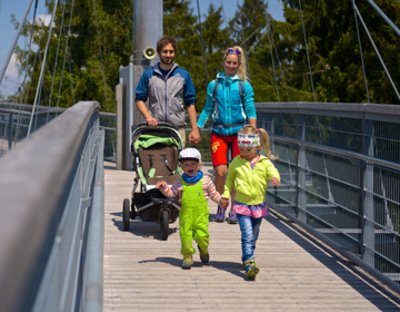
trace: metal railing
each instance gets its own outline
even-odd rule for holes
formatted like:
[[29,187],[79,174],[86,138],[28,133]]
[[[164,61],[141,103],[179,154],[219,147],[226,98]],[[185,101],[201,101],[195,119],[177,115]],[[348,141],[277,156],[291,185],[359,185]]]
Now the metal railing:
[[310,230],[394,288],[400,291],[400,246],[399,241],[400,219],[400,107],[392,105],[321,103],[257,103],[258,125],[264,128],[270,133],[274,154],[280,157],[276,164],[281,174],[282,186],[276,189],[270,188],[268,198],[271,206]]
[[[30,119],[34,118],[32,125],[32,133],[38,129],[65,111],[65,108],[39,106],[36,111],[33,117],[31,112],[32,108],[32,105],[0,101],[0,156],[11,150],[20,140],[24,139],[27,135]],[[100,126],[104,131],[105,142],[104,147],[104,159],[112,162],[116,162],[116,114],[114,113],[100,112]]]
[[99,125],[99,105],[94,102],[80,102],[35,132],[27,139],[22,141],[14,148],[0,159],[0,207],[2,214],[0,222],[0,311],[100,311],[102,304],[102,264],[104,208],[103,148],[104,134]]

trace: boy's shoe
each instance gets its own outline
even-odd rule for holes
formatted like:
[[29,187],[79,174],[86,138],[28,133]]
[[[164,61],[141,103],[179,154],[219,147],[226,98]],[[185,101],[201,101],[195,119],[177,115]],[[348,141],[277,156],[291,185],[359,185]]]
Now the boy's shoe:
[[193,262],[192,255],[184,255],[183,257],[183,261],[181,267],[181,268],[186,270],[191,269]]
[[208,264],[209,262],[209,253],[207,252],[202,252],[202,251],[198,245],[198,249],[200,254],[200,259],[203,264]]
[[225,213],[226,209],[222,208],[223,207],[218,206],[217,213],[215,217],[215,221],[221,223],[224,221],[225,217]]
[[231,211],[229,214],[229,217],[227,221],[230,224],[237,224],[238,222],[236,215],[236,213]]
[[244,266],[244,268],[246,272],[247,280],[255,280],[256,276],[259,272],[259,269],[253,259],[245,261]]

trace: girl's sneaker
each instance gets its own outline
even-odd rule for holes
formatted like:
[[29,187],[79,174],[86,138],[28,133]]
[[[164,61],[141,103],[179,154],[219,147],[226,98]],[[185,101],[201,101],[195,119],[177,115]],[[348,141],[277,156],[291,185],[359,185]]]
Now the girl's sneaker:
[[181,267],[181,268],[186,270],[191,269],[193,262],[192,255],[184,255],[183,257],[183,261]]
[[230,224],[237,224],[238,222],[236,215],[236,213],[231,211],[229,214],[229,217],[227,221]]
[[247,280],[255,280],[256,276],[259,272],[259,269],[253,259],[245,261],[244,266],[244,268],[246,272]]
[[224,222],[225,217],[225,213],[226,209],[223,208],[218,205],[217,213],[215,217],[215,221],[220,223]]

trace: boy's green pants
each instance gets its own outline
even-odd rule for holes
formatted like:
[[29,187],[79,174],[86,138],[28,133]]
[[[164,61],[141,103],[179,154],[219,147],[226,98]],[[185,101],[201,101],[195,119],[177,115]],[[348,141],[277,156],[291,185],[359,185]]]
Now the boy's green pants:
[[182,180],[183,190],[182,194],[181,207],[179,218],[181,246],[181,255],[191,255],[195,253],[195,250],[192,245],[193,238],[203,252],[208,252],[209,238],[208,226],[209,220],[209,210],[207,201],[202,188],[202,179],[194,185],[189,185]]

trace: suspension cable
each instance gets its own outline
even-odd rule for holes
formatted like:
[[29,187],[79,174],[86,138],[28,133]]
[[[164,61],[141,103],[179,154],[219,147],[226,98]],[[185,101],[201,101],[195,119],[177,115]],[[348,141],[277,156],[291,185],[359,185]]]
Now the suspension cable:
[[392,28],[397,34],[399,37],[400,35],[400,30],[386,15],[372,0],[367,0],[370,4],[376,11]]
[[[32,19],[32,25],[31,29],[29,42],[27,51],[27,55],[28,55],[27,59],[29,59],[29,54],[32,50],[33,39],[35,31],[35,24],[37,12],[38,4],[38,0],[36,0],[35,3]],[[26,80],[28,77],[28,76],[29,66],[27,70],[25,70],[25,75],[21,85],[24,85]],[[28,91],[30,86],[30,81],[28,85]],[[34,61],[33,68],[34,68],[35,63]],[[21,101],[22,99],[22,94],[21,96]],[[23,101],[26,102],[26,101],[27,100]],[[35,59],[36,61],[36,56]]]
[[275,64],[272,46],[273,46],[271,33],[272,31],[272,29],[269,17],[267,17],[267,21],[268,29],[267,28],[269,44],[270,48],[270,52],[271,58],[272,66],[274,81],[275,86],[278,98],[278,101],[280,101],[280,96],[276,73],[275,68]]
[[95,25],[97,33],[98,43],[99,53],[101,68],[101,72],[103,83],[104,90],[103,91],[104,94],[103,95],[105,100],[107,99],[106,88],[107,90],[107,85],[104,67],[103,60],[103,52],[101,43],[101,39],[102,37],[100,33],[98,21],[98,13],[96,3],[97,0],[92,0],[93,12],[94,10],[95,18]]
[[66,58],[69,53],[69,41],[71,30],[72,20],[74,8],[74,4],[75,0],[72,0],[70,14],[69,24],[67,33],[66,37],[66,41],[64,51],[63,62],[61,72],[60,85],[59,83],[58,95],[57,100],[56,107],[59,107],[60,98],[62,86],[63,84],[64,72],[65,68]]
[[400,95],[398,90],[386,66],[372,37],[360,13],[356,4],[354,2],[354,9],[357,14],[368,37],[371,43],[386,74],[392,86],[394,91],[396,94],[398,99],[400,100]]
[[33,105],[32,110],[30,121],[27,134],[27,138],[29,138],[32,128],[33,121],[38,100],[40,91],[42,89],[43,81],[44,74],[47,57],[48,52],[51,39],[52,32],[53,26],[53,22],[56,12],[58,4],[58,0],[54,0],[53,6],[53,10],[50,23],[49,26],[49,31],[48,38],[42,63],[40,74],[36,91],[36,93]]
[[13,44],[6,58],[3,66],[0,72],[0,85],[3,79],[9,63],[12,55],[14,53],[17,42],[22,31],[25,25],[26,20],[31,8],[33,1],[34,0],[31,0],[26,8],[24,16],[20,24],[19,25],[17,32],[14,38]]
[[[56,52],[53,69],[51,85],[50,90],[49,101],[48,106],[50,107],[51,105],[53,90],[55,78],[56,70],[57,69],[59,53],[62,35],[64,25],[64,21],[65,9],[66,5],[65,3],[61,3],[62,8],[62,12],[61,23],[58,38],[58,40]],[[49,110],[47,116],[47,122],[48,120],[49,114]]]
[[302,9],[301,0],[299,0],[300,14],[303,32],[304,41],[306,49],[306,53],[307,57],[309,71],[310,75],[309,74],[310,78],[311,89],[314,100],[315,102],[316,100],[316,96],[315,96],[313,80],[311,68],[311,63],[308,48],[306,32],[305,28],[304,21],[302,13]]
[[364,81],[365,90],[366,92],[367,102],[370,103],[370,98],[369,94],[368,81],[366,73],[365,63],[364,58],[360,33],[358,25],[358,20],[357,15],[355,9],[355,0],[352,0],[353,10],[354,14],[355,22],[356,29],[358,42],[359,44],[359,48],[362,66],[363,77]]
[[[25,86],[25,84],[29,74],[29,65],[28,63],[28,68],[23,72],[25,73],[22,81],[19,86],[18,91],[19,104],[20,104],[17,117],[18,123],[17,121],[17,126],[14,133],[13,141],[15,142],[18,140],[20,132],[22,120],[21,116],[22,110],[22,104],[27,102],[27,98],[28,92],[24,91],[26,92],[25,98],[22,91],[21,86]],[[38,0],[35,1],[35,2],[32,19],[32,26],[31,28],[29,42],[27,48],[27,59],[29,59],[29,54],[32,50],[33,39],[35,31],[34,26],[36,18],[38,6]],[[27,90],[29,90],[31,81],[30,79],[27,84]],[[35,54],[34,64],[35,64],[37,59]]]
[[207,86],[208,82],[207,64],[207,60],[205,56],[205,47],[203,34],[202,29],[202,24],[200,11],[199,0],[197,0],[197,8],[198,12],[199,28],[200,36],[202,55],[204,71],[204,85]]

